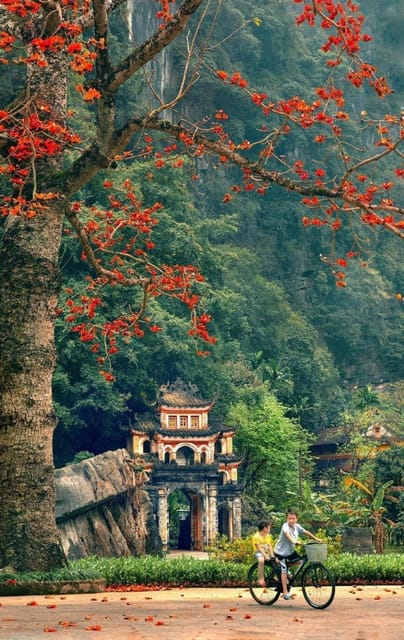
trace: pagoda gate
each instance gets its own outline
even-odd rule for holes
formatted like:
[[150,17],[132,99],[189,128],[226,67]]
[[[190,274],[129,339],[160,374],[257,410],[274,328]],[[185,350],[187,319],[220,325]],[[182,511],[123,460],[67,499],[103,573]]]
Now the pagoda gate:
[[[159,391],[158,406],[155,412],[137,416],[130,434],[128,449],[134,457],[142,457],[150,473],[150,482],[145,486],[151,497],[156,521],[164,551],[170,546],[182,549],[204,550],[218,534],[225,534],[230,541],[241,536],[241,499],[242,487],[238,484],[237,471],[241,461],[233,452],[234,428],[209,422],[209,412],[214,404],[199,397],[197,387],[177,379],[174,383],[161,386]],[[178,505],[178,494],[183,500]],[[173,529],[177,539],[173,539]]]

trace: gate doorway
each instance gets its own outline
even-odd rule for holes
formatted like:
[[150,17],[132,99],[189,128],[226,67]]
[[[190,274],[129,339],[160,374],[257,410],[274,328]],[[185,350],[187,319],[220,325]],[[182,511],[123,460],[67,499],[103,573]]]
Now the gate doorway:
[[234,539],[233,538],[232,515],[231,510],[227,505],[223,505],[219,508],[218,515],[218,530],[219,534],[224,535],[230,540]]
[[181,550],[203,550],[202,522],[202,514],[203,512],[201,499],[199,495],[186,489],[177,489],[169,493],[168,500],[168,522],[169,548]]

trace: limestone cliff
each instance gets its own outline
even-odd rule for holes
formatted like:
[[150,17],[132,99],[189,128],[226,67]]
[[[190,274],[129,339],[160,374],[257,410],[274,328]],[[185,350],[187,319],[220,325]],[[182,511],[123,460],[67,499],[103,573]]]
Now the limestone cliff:
[[71,560],[90,555],[108,556],[141,555],[151,550],[159,551],[159,543],[157,531],[151,517],[151,502],[144,487],[145,473],[140,468],[135,466],[127,450],[120,449],[115,451],[109,451],[83,461],[56,470],[56,518],[66,556]]

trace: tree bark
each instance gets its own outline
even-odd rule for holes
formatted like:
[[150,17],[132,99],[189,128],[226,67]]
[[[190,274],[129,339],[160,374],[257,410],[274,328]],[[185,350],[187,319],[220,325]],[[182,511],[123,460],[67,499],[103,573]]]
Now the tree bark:
[[0,384],[1,394],[0,419],[0,566],[11,565],[16,570],[43,570],[66,564],[55,522],[55,498],[52,442],[56,423],[52,405],[52,376],[56,360],[53,321],[58,292],[58,259],[63,217],[56,207],[30,220],[19,218],[8,218],[0,250],[0,280],[2,287],[0,306]]
[[[2,287],[0,308],[0,566],[11,566],[17,571],[44,570],[67,565],[55,520],[55,496],[53,454],[53,434],[56,424],[52,403],[52,380],[56,359],[54,332],[54,322],[59,290],[59,272],[58,261],[62,233],[63,209],[61,202],[54,198],[47,207],[42,207],[33,218],[9,215],[6,221],[0,247],[0,280]],[[48,51],[46,66],[28,65],[25,93],[21,102],[26,104],[27,114],[44,113],[41,109],[45,102],[49,109],[49,119],[62,125],[66,122],[68,57],[65,51]],[[29,55],[32,38],[52,36],[57,30],[62,17],[56,2],[43,2],[43,11],[20,23],[20,37]],[[63,153],[62,149],[59,153],[37,159],[31,181],[26,192],[47,191],[48,176],[60,170]]]

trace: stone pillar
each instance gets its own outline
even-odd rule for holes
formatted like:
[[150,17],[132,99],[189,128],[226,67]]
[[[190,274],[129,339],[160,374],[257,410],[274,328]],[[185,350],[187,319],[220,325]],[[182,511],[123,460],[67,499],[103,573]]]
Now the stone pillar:
[[208,494],[206,520],[206,534],[207,538],[206,542],[208,545],[212,543],[217,534],[218,530],[218,523],[217,500],[217,488],[214,486],[210,486],[208,489]]
[[232,511],[233,515],[233,535],[234,533],[233,539],[241,538],[241,501],[240,497],[234,498]]
[[167,488],[159,488],[158,491],[158,503],[157,507],[158,519],[158,524],[159,532],[162,544],[162,550],[167,552],[168,546],[169,531],[168,526],[168,492]]

